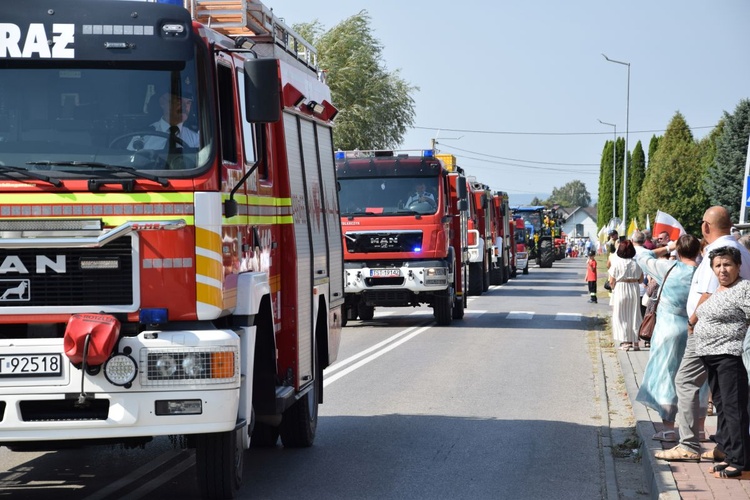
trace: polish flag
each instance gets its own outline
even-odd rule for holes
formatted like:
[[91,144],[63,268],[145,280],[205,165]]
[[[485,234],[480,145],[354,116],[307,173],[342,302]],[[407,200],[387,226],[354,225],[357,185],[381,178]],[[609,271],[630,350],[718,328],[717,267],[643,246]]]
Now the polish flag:
[[665,231],[668,233],[671,241],[676,241],[681,235],[686,233],[683,227],[675,218],[668,214],[660,211],[657,211],[652,232],[655,236]]

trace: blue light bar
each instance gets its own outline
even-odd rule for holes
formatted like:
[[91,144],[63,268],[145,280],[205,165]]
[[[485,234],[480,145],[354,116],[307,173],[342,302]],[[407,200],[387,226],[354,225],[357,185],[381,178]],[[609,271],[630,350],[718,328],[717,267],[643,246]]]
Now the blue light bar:
[[421,252],[421,247],[414,247],[413,251],[414,253],[418,253]]
[[156,0],[156,3],[169,4],[175,5],[179,6],[184,7],[184,3],[183,0]]
[[168,310],[165,308],[149,308],[140,310],[139,319],[140,324],[163,324],[167,323],[168,319]]
[[335,159],[338,160],[342,160],[346,158],[346,153],[343,151],[336,151],[335,154]]
[[423,157],[428,158],[433,158],[434,156],[434,151],[432,150],[423,150]]

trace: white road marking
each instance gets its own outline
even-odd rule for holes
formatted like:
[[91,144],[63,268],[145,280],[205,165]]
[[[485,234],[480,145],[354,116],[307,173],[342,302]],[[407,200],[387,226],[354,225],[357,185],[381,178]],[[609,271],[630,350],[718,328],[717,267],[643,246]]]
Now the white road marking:
[[582,320],[582,315],[579,313],[557,313],[556,317],[555,318],[556,320],[565,321],[578,321],[578,322]]
[[[339,363],[324,371],[324,388],[339,379],[374,360],[431,328],[431,326],[424,326],[415,330],[413,327],[401,332],[370,348],[342,361],[341,366],[361,357],[365,354],[374,350],[391,342],[380,350],[343,370],[340,371],[331,376],[326,376],[326,372],[330,372],[330,368],[339,368]],[[396,338],[401,337],[408,333],[408,335],[394,342]]]
[[528,320],[532,319],[535,313],[532,311],[511,311],[508,315],[506,319],[512,320],[521,319]]

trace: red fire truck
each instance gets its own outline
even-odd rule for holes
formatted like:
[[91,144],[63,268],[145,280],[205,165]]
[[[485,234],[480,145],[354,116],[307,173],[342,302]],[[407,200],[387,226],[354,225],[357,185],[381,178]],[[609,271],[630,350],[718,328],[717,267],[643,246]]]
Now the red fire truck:
[[516,276],[514,239],[511,230],[513,226],[511,211],[509,205],[509,196],[507,192],[500,191],[496,191],[493,196],[492,200],[495,213],[494,219],[497,225],[497,240],[495,246],[496,257],[491,276],[491,284],[496,285],[502,284],[507,282],[509,278]]
[[467,178],[470,200],[468,241],[469,263],[469,278],[468,289],[469,295],[480,295],[489,289],[490,281],[491,263],[495,259],[496,226],[494,216],[491,191],[488,186],[478,181],[473,176]]
[[431,306],[438,325],[445,325],[463,317],[466,303],[465,285],[468,273],[467,230],[468,201],[466,178],[450,157],[437,158],[430,149],[418,155],[388,151],[336,152],[337,172],[340,189],[339,195],[345,252],[345,318],[372,320],[376,306]]
[[0,362],[0,444],[15,450],[48,450],[69,444],[121,443],[137,447],[160,435],[187,436],[173,441],[196,449],[197,480],[204,498],[231,498],[242,481],[243,451],[253,444],[276,444],[278,436],[287,447],[310,447],[316,434],[318,404],[323,400],[322,370],[337,358],[343,307],[343,263],[331,127],[336,112],[311,47],[258,0],[190,0],[189,9],[164,3],[80,0],[27,0],[0,3]]
[[514,239],[516,247],[516,267],[522,271],[522,274],[528,274],[529,247],[529,235],[525,220],[519,216],[513,218],[514,227]]

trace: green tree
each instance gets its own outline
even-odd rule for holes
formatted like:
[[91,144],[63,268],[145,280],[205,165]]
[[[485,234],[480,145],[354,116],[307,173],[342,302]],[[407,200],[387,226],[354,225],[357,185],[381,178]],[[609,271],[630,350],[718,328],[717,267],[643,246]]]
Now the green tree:
[[588,207],[591,202],[591,197],[584,183],[579,180],[574,180],[567,183],[563,186],[559,188],[553,188],[551,196],[547,202],[551,205],[559,205],[563,207]]
[[636,215],[641,224],[646,220],[639,216],[638,198],[639,194],[642,189],[646,169],[645,164],[645,157],[641,142],[642,141],[638,141],[633,151],[628,169],[628,216],[630,220]]
[[383,47],[373,34],[369,14],[365,9],[325,32],[318,21],[297,25],[293,28],[317,48],[320,68],[327,72],[327,81],[331,91],[333,103],[339,110],[334,129],[334,145],[343,150],[360,149],[393,149],[400,145],[408,128],[413,126],[415,116],[414,101],[411,94],[419,89],[409,84],[399,76],[399,70],[388,72],[382,57]]
[[650,162],[647,175],[648,181],[644,184],[639,197],[639,217],[644,218],[647,214],[653,217],[659,209],[673,216],[685,227],[687,232],[700,235],[700,223],[706,207],[706,198],[702,188],[703,184],[703,173],[700,163],[700,151],[682,114],[677,112],[669,124],[664,135],[659,141],[658,147]]
[[599,181],[599,186],[597,202],[597,215],[599,224],[602,226],[606,225],[614,215],[612,212],[613,170],[613,153],[614,141],[606,141],[604,148],[602,152]]
[[661,136],[659,136],[653,135],[649,143],[648,156],[648,160],[649,166],[651,161],[651,160],[654,156],[658,148],[659,142]]
[[737,106],[733,114],[724,113],[722,130],[716,141],[715,159],[712,165],[708,166],[705,178],[704,190],[710,205],[720,205],[726,207],[733,221],[738,221],[741,207],[743,202],[744,171],[750,134],[750,100],[744,98]]

